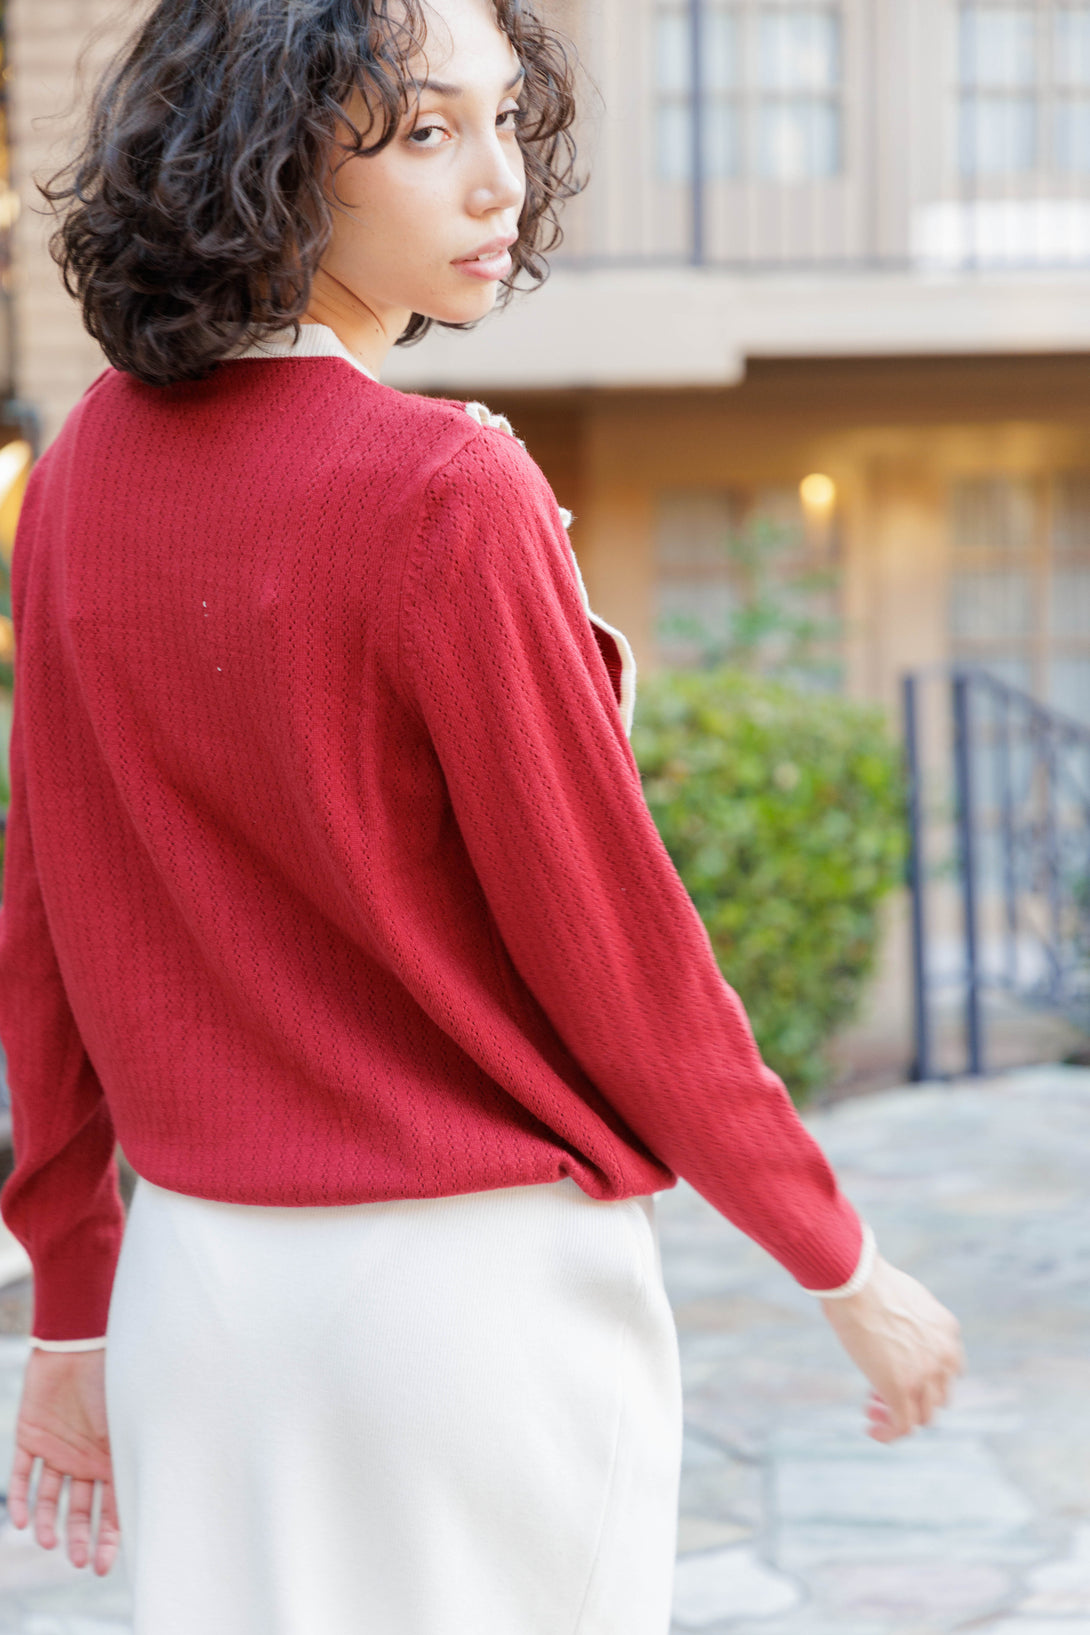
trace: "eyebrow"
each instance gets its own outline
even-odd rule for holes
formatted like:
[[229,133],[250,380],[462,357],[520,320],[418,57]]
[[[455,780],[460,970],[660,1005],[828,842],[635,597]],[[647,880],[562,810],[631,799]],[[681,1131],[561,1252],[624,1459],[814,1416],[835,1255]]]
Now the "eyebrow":
[[[423,81],[413,80],[409,82],[419,91],[430,90],[441,95],[455,97],[462,94],[463,88],[459,86],[429,78]],[[526,71],[525,67],[520,67],[510,81],[503,87],[503,91],[510,91],[525,77]]]

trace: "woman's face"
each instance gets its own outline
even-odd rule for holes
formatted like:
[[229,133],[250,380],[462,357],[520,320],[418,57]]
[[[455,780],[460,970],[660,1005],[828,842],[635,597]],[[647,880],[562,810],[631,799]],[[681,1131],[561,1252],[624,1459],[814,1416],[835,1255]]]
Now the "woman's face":
[[[391,141],[377,155],[349,157],[326,185],[332,208],[333,235],[315,281],[316,309],[355,324],[357,334],[378,326],[366,342],[373,359],[393,345],[414,312],[453,323],[482,318],[493,307],[500,279],[510,273],[510,256],[504,247],[476,264],[466,261],[493,240],[514,240],[525,191],[524,167],[516,133],[521,84],[516,50],[497,24],[490,0],[432,0],[427,7],[427,58],[410,61],[410,73],[423,82],[417,107],[412,104]],[[369,115],[361,96],[346,107],[368,141]]]

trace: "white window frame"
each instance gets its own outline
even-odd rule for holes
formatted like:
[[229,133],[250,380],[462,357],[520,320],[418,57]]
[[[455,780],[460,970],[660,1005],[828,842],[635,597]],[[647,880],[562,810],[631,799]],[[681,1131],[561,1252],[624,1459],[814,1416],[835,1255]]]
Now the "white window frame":
[[[716,11],[735,17],[739,41],[739,70],[734,86],[720,90],[705,88],[705,105],[716,100],[732,111],[736,124],[737,169],[727,170],[704,168],[707,181],[752,181],[771,187],[812,184],[843,178],[847,171],[847,8],[843,0],[704,0],[706,13]],[[760,75],[760,25],[764,18],[795,13],[832,17],[836,23],[836,80],[830,89],[763,87]],[[804,169],[786,175],[762,168],[760,161],[760,128],[763,115],[771,109],[802,109],[823,103],[833,112],[835,160],[832,168]],[[663,91],[656,80],[652,83],[655,172],[658,185],[692,185],[691,150],[687,150],[684,164],[675,172],[663,171],[660,112],[667,105],[682,111],[687,134],[691,128],[691,85],[684,91]],[[688,0],[654,0],[649,15],[654,38],[662,15],[674,15],[687,22],[690,12]],[[651,61],[658,57],[653,47]]]
[[[1054,20],[1063,12],[1090,12],[1081,0],[959,0],[952,0],[952,28],[954,136],[953,167],[962,184],[985,190],[991,185],[1032,184],[1045,179],[1075,182],[1082,177],[1090,181],[1090,144],[1083,165],[1060,165],[1056,127],[1058,111],[1063,103],[1083,103],[1090,120],[1090,74],[1084,84],[1063,82],[1055,71],[1057,39]],[[1025,86],[1005,85],[999,82],[971,85],[966,81],[962,56],[962,18],[967,14],[986,12],[1021,12],[1032,16],[1035,29],[1036,70]],[[1025,166],[998,166],[985,168],[967,163],[964,145],[964,114],[980,98],[999,103],[1005,100],[1030,99],[1033,112],[1033,161]]]

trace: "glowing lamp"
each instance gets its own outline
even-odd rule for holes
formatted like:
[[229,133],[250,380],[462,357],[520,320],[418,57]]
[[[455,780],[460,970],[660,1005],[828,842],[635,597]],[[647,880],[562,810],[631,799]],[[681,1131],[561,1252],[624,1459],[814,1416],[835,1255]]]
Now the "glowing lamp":
[[832,509],[836,498],[836,484],[832,478],[822,473],[811,473],[802,479],[799,486],[800,498],[805,509],[811,512],[827,512]]

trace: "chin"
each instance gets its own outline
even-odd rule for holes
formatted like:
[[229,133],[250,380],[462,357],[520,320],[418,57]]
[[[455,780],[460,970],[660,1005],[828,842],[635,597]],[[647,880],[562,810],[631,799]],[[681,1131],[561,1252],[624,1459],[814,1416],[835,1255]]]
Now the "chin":
[[495,306],[499,283],[489,282],[479,290],[470,290],[461,295],[459,299],[451,299],[445,302],[435,302],[428,314],[437,320],[448,323],[459,323],[472,322],[489,314]]

